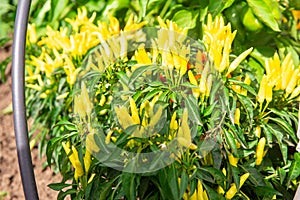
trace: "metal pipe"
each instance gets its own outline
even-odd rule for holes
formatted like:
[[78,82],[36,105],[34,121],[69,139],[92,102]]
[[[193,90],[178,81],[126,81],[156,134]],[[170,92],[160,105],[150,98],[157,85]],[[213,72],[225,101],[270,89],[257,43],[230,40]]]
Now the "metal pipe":
[[13,48],[12,53],[12,98],[13,108],[14,126],[18,159],[22,182],[24,194],[26,199],[31,200],[35,200],[39,199],[36,185],[32,162],[31,154],[29,146],[28,133],[25,104],[24,79],[25,54],[26,36],[29,12],[30,8],[31,0],[19,0],[17,10],[14,28]]

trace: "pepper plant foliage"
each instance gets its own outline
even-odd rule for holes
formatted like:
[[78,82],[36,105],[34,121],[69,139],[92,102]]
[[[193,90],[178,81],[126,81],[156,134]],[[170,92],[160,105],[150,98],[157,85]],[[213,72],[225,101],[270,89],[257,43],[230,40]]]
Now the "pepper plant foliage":
[[50,23],[39,32],[42,22],[34,17],[28,27],[26,78],[27,111],[29,117],[33,118],[32,132],[37,131],[31,138],[31,145],[38,141],[42,155],[46,153],[48,164],[63,175],[63,182],[50,184],[50,188],[59,191],[58,199],[64,199],[68,194],[73,199],[261,199],[292,199],[299,183],[300,165],[298,122],[300,85],[299,62],[299,4],[294,0],[280,0],[183,1],[111,1],[99,4],[73,1],[74,5],[87,5],[78,8],[76,16],[68,4],[51,4],[55,9],[51,16],[64,16],[60,24]]

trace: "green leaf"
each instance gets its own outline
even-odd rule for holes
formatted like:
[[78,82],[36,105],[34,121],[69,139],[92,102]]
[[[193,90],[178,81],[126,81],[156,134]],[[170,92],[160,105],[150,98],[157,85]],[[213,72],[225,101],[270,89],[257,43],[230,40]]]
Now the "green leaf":
[[76,125],[75,124],[70,122],[65,119],[62,120],[58,122],[58,123],[53,126],[53,128],[58,126],[62,126],[68,130],[71,131],[77,131]]
[[70,4],[69,0],[52,0],[51,3],[51,8],[52,16],[51,23],[55,23],[54,22],[59,19],[59,17],[66,8],[68,4],[69,2]]
[[237,94],[238,98],[240,102],[243,106],[246,111],[247,111],[247,115],[249,119],[249,122],[248,122],[250,126],[252,126],[253,116],[254,115],[253,112],[254,114],[253,104],[249,97],[244,96],[239,94]]
[[137,78],[138,79],[140,77],[142,77],[143,73],[147,72],[145,71],[150,71],[158,68],[157,66],[153,65],[144,65],[146,66],[142,66],[136,69],[132,74],[129,80],[128,85],[129,87],[133,89],[134,87],[133,85]]
[[46,1],[44,5],[43,5],[41,9],[39,9],[38,16],[33,19],[33,23],[34,23],[38,26],[42,25],[43,22],[48,20],[45,20],[45,17],[48,11],[49,12],[51,9],[51,1],[49,0],[50,1]]
[[171,193],[174,198],[178,197],[179,195],[179,191],[178,182],[177,178],[175,165],[171,165],[168,171],[167,180],[167,182],[171,190]]
[[185,171],[182,171],[181,175],[180,184],[179,189],[180,187],[180,197],[181,199],[188,186],[188,178],[189,180],[188,175]]
[[283,136],[282,131],[278,128],[276,124],[266,124],[266,125],[268,128],[276,138],[282,154],[283,160],[286,165],[287,162],[288,152],[287,145],[282,142]]
[[265,186],[266,184],[264,180],[264,178],[262,174],[260,173],[259,172],[256,168],[249,166],[241,165],[242,168],[246,171],[250,173],[249,179],[254,185],[255,186]]
[[129,200],[136,200],[136,186],[137,188],[136,182],[135,180],[136,176],[135,174],[127,173],[123,172],[122,175],[122,184],[125,195]]
[[242,146],[244,148],[248,148],[248,144],[247,143],[244,135],[244,131],[239,127],[236,127],[228,123],[225,124],[232,130],[233,134],[237,140]]
[[139,4],[140,8],[139,13],[139,21],[146,16],[147,6],[149,0],[139,0]]
[[293,123],[290,121],[290,118],[294,117],[290,115],[292,114],[290,113],[289,113],[283,110],[279,110],[275,108],[269,108],[269,110],[273,112],[273,113],[277,115],[284,120],[288,121],[288,125],[289,124]]
[[240,172],[238,168],[230,165],[230,167],[232,174],[234,182],[235,183],[238,190],[239,190],[240,186],[240,175],[239,177]]
[[221,200],[225,200],[225,198],[219,194],[213,189],[206,184],[204,183],[202,183],[207,192],[207,193],[209,197],[209,199],[215,200],[216,199]]
[[210,105],[204,110],[203,117],[205,117],[211,115],[217,103],[216,101],[214,104]]
[[60,137],[56,137],[51,139],[47,142],[46,152],[47,162],[49,166],[51,165],[52,155],[55,149],[56,149],[57,143],[61,141],[63,139]]
[[226,141],[232,151],[235,156],[239,155],[238,154],[237,148],[234,136],[230,131],[227,131],[224,127],[223,129],[225,136]]
[[13,57],[9,56],[0,63],[0,80],[1,82],[5,82],[6,80],[6,74],[5,74],[8,64],[11,62],[12,58]]
[[212,14],[213,18],[219,14],[225,9],[229,7],[233,4],[235,0],[220,0],[218,1],[209,1],[208,10],[211,14]]
[[296,134],[294,130],[291,125],[287,123],[287,122],[280,118],[269,118],[269,120],[271,120],[275,122],[283,129],[287,132],[289,136],[291,136],[295,143],[299,142],[298,141],[297,136],[296,138]]
[[176,22],[179,27],[182,28],[193,29],[196,25],[196,21],[198,14],[198,12],[194,12],[187,10],[183,9],[177,12],[176,12],[172,19],[172,21]]
[[107,196],[109,194],[112,192],[113,183],[120,177],[118,176],[116,176],[116,177],[109,181],[104,183],[100,183],[101,187],[100,189],[101,191],[100,195],[99,200],[104,200],[108,199]]
[[279,175],[281,185],[282,184],[283,184],[284,179],[285,180],[287,173],[283,168],[279,168],[278,167],[277,172]]
[[70,189],[64,192],[63,191],[59,192],[57,199],[60,200],[64,200],[67,195],[76,194],[77,192],[77,190],[72,188],[73,189]]
[[278,191],[273,188],[266,186],[258,186],[254,188],[256,194],[260,196],[264,196],[268,195],[273,196],[275,195],[282,196],[282,194],[278,192]]
[[197,101],[194,96],[190,95],[189,96],[185,98],[185,103],[188,110],[188,115],[190,120],[194,122],[195,124],[200,125],[202,126],[203,122],[202,124],[200,117],[200,113],[199,109],[196,108],[198,108]]
[[206,172],[207,172],[212,175],[219,185],[220,184],[224,181],[227,179],[226,178],[223,173],[219,170],[213,167],[201,167],[201,171],[202,170]]
[[264,124],[261,124],[262,129],[263,127],[263,132],[266,137],[267,143],[269,147],[272,143],[273,138],[272,135],[271,131],[266,125],[266,123],[262,123]]
[[122,71],[118,72],[116,74],[118,78],[122,85],[123,85],[127,86],[129,81],[129,79],[126,73]]
[[11,38],[7,37],[3,38],[0,38],[0,48],[1,48],[5,45],[10,41],[11,41]]
[[162,90],[157,89],[153,89],[155,90],[148,92],[144,98],[143,97],[143,101],[150,100],[151,99],[161,91]]
[[60,183],[51,183],[53,184],[48,184],[48,187],[56,191],[59,191],[67,187],[73,186],[76,184],[72,184]]
[[292,163],[291,167],[289,168],[287,184],[287,189],[290,186],[291,182],[292,181],[299,177],[300,175],[300,153],[295,153],[294,156],[294,161]]
[[268,6],[264,1],[260,0],[247,0],[247,1],[253,12],[260,20],[261,21],[273,30],[277,32],[279,32],[280,31],[279,26],[276,20],[272,14],[272,8],[268,7]]
[[257,92],[249,85],[248,85],[241,81],[230,78],[230,79],[227,80],[230,82],[235,83],[240,86],[244,88],[249,92],[255,96],[257,96]]

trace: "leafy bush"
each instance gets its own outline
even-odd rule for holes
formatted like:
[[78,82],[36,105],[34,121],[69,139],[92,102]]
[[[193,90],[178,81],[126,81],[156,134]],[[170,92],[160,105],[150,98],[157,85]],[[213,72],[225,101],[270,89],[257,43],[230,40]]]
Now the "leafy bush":
[[94,8],[95,2],[89,3],[78,9],[76,16],[71,13],[64,14],[66,8],[73,9],[72,5],[50,3],[55,11],[47,10],[52,19],[65,19],[56,24],[56,20],[46,22],[42,32],[38,29],[44,22],[34,17],[28,31],[26,88],[28,116],[34,119],[32,131],[39,130],[39,134],[32,141],[39,140],[41,152],[45,150],[49,165],[56,164],[55,169],[63,175],[63,182],[50,184],[50,188],[60,191],[58,200],[70,194],[73,199],[182,199],[292,199],[299,183],[299,170],[300,155],[297,147],[299,140],[297,133],[298,123],[300,84],[299,77],[299,13],[296,1],[255,0],[239,1],[169,1],[164,3],[157,1],[112,1],[100,3],[96,13],[87,12]]

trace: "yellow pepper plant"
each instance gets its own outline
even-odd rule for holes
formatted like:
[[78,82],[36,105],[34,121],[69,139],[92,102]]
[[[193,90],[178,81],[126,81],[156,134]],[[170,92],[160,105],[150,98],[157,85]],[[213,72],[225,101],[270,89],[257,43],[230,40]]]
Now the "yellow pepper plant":
[[[27,115],[33,119],[32,132],[37,131],[30,139],[38,142],[42,154],[46,154],[48,165],[54,165],[54,171],[62,173],[63,179],[60,183],[52,183],[48,187],[59,191],[58,199],[63,199],[68,195],[73,199],[200,199],[292,199],[300,182],[299,130],[298,132],[300,87],[299,57],[300,53],[299,14],[297,4],[292,1],[262,0],[200,1],[175,0],[159,1],[113,1],[95,5],[90,2],[65,16],[59,25],[51,24],[42,28],[34,19],[28,26],[26,74]],[[252,26],[249,18],[255,18],[257,27]],[[86,3],[74,1],[79,5]]]

